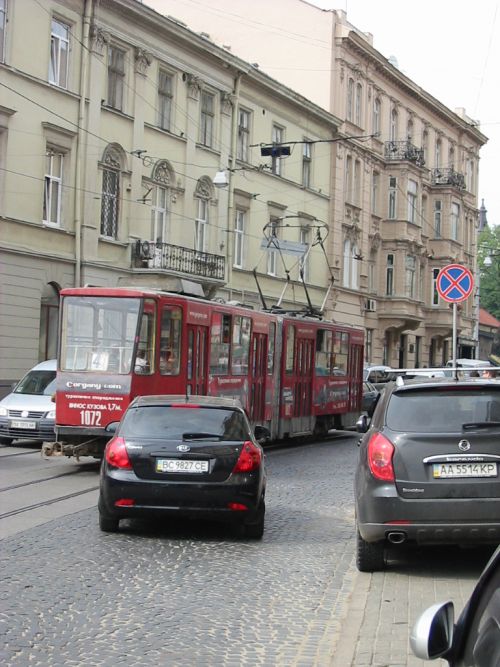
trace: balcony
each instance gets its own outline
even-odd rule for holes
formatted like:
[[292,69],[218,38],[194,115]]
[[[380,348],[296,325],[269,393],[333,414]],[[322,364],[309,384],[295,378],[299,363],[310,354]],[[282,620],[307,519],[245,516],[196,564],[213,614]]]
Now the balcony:
[[419,149],[406,139],[402,141],[387,141],[384,145],[384,158],[388,161],[406,161],[411,162],[422,168],[425,163],[423,149]]
[[154,270],[164,270],[207,279],[223,281],[225,276],[225,257],[192,249],[165,243],[159,243],[137,240],[132,247],[132,265],[136,268],[146,268]]
[[461,190],[465,190],[465,178],[463,174],[457,172],[451,168],[435,168],[431,170],[431,182],[432,186],[438,186],[453,187]]

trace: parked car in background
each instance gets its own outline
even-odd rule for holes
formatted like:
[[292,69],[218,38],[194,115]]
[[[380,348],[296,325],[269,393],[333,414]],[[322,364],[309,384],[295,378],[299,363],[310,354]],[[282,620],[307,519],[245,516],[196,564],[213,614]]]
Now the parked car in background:
[[119,425],[115,422],[106,429],[114,436],[106,445],[101,470],[98,507],[101,531],[117,532],[121,518],[154,518],[163,521],[173,517],[216,520],[233,523],[244,536],[260,539],[264,533],[266,477],[263,450],[259,442],[269,437],[268,429],[257,425],[253,434],[246,415],[237,399],[194,396],[138,396],[128,407]]
[[380,365],[366,366],[363,371],[363,380],[369,382],[378,389],[383,389],[385,385],[389,382],[395,381],[397,374],[396,370],[388,366]]
[[380,392],[371,382],[365,381],[363,383],[363,390],[362,403],[361,407],[363,412],[369,412],[372,408],[378,399]]
[[14,390],[0,401],[0,444],[11,444],[14,439],[25,439],[47,441],[55,439],[55,404],[52,399],[55,391],[57,360],[47,360],[36,365],[27,373],[13,389]]
[[363,433],[355,475],[355,499],[357,538],[357,566],[362,572],[384,568],[387,544],[483,544],[500,542],[500,452],[498,446],[500,435],[500,382],[483,379],[459,380],[444,378],[409,380],[399,379],[387,386],[378,402],[372,418],[363,414],[358,421],[358,430]]
[[500,547],[498,547],[486,566],[456,624],[454,622],[454,606],[452,601],[435,604],[422,613],[413,628],[410,638],[410,643],[414,654],[423,660],[446,659],[451,667],[498,667],[500,663]]

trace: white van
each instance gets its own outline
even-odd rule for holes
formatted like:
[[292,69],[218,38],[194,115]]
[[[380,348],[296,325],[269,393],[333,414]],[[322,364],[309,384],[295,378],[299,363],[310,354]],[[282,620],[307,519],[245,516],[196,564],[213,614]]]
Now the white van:
[[12,392],[0,401],[0,444],[11,444],[13,440],[22,439],[45,441],[55,440],[55,404],[52,400],[56,386],[56,379],[57,361],[53,359],[42,362],[33,367],[14,388]]

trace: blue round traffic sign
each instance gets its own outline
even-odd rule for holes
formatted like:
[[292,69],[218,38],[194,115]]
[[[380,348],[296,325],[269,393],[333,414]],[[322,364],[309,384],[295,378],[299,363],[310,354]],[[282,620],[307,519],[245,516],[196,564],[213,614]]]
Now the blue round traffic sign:
[[468,298],[472,291],[474,283],[471,271],[467,268],[458,264],[450,264],[441,269],[437,277],[436,287],[441,298],[448,302],[461,302]]

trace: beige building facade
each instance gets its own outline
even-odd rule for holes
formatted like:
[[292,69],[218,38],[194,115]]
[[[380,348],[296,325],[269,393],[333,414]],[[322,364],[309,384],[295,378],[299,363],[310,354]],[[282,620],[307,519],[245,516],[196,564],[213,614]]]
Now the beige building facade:
[[[341,266],[332,262],[334,201],[331,190],[338,161],[336,155],[339,121],[336,116],[232,53],[135,0],[0,0],[0,330],[0,390],[3,394],[32,364],[57,354],[58,295],[62,288],[71,286],[140,284],[246,303],[255,308],[262,307],[259,288],[267,304],[302,310],[310,303],[332,315]],[[268,154],[273,143],[292,142],[288,156]],[[333,313],[337,321],[351,320],[349,314]],[[360,309],[353,324],[363,323]]]
[[[250,4],[241,0],[210,0],[202,6],[181,0],[147,0],[148,4],[185,22],[189,27],[274,76],[342,120],[340,130],[345,139],[338,143],[331,189],[333,205],[330,223],[333,234],[331,264],[339,272],[329,312],[363,325],[366,331],[366,361],[402,367],[441,365],[452,357],[452,307],[437,294],[436,279],[441,267],[458,263],[476,273],[476,237],[478,222],[478,193],[479,149],[488,139],[479,131],[478,123],[467,117],[464,110],[451,111],[405,75],[389,60],[373,48],[372,37],[350,24],[344,11],[322,10],[302,0],[256,0]],[[475,357],[478,344],[478,300],[472,295],[457,308],[457,356]]]

